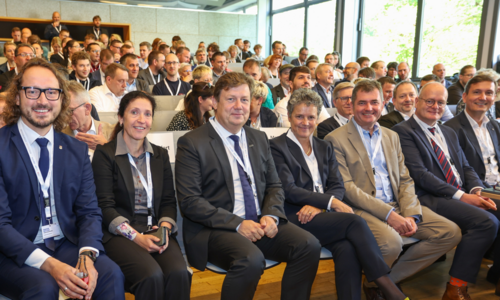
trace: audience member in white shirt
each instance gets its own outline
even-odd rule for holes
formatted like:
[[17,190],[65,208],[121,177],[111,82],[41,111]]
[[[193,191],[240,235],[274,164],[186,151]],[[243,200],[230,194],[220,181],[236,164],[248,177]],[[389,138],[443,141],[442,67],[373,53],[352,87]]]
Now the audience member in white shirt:
[[128,78],[128,71],[122,64],[112,63],[106,68],[105,77],[106,78],[105,83],[101,86],[96,87],[90,90],[89,94],[92,102],[98,112],[117,112],[118,110],[121,99],[126,93],[126,85]]

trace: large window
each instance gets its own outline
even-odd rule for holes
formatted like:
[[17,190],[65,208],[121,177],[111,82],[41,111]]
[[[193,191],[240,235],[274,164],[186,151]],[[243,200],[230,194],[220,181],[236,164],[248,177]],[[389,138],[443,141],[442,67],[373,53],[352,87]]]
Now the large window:
[[423,31],[421,47],[420,64],[417,76],[421,77],[431,73],[434,64],[441,63],[445,64],[447,76],[451,76],[459,71],[463,66],[468,64],[475,65],[476,61],[483,2],[482,0],[433,0],[426,1],[423,14]]
[[[402,1],[400,0],[364,0],[364,17],[361,56],[366,56],[370,58],[372,62],[379,60],[383,60],[387,63],[393,61],[401,62],[405,61],[412,65],[415,34],[418,0],[412,0]],[[435,2],[441,0],[431,0]]]
[[273,15],[272,24],[272,33],[273,41],[280,41],[286,45],[287,49],[286,49],[290,56],[298,56],[299,50],[303,46],[305,13],[305,8],[300,8],[276,14]]
[[308,7],[307,45],[310,54],[317,55],[322,63],[326,54],[333,52],[335,31],[336,1],[329,1],[318,4],[312,5]]
[[305,1],[301,0],[272,0],[272,9],[275,10],[276,10],[290,6],[302,3]]

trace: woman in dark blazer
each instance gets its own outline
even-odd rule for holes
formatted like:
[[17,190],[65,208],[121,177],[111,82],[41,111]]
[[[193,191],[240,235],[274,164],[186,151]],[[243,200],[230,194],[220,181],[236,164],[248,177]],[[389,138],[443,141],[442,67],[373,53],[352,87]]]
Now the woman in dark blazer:
[[[386,299],[405,299],[405,297],[388,276],[390,270],[385,262],[375,239],[366,222],[360,217],[354,214],[352,209],[342,202],[345,190],[332,145],[328,142],[313,137],[313,135],[322,106],[322,98],[310,89],[299,89],[291,95],[287,108],[291,127],[288,132],[270,141],[271,149],[275,164],[285,192],[285,212],[289,221],[310,232],[320,241],[321,245],[331,251],[335,265],[335,276],[338,299],[361,299],[361,269],[363,269],[368,281],[375,281]],[[367,299],[377,299],[376,290],[365,288]]]
[[[176,218],[177,212],[172,170],[167,150],[149,143],[146,136],[150,130],[156,104],[154,98],[141,91],[134,91],[124,96],[121,101],[118,113],[118,121],[110,142],[96,149],[92,163],[99,205],[103,214],[103,244],[108,256],[118,264],[125,276],[125,287],[139,299],[155,300],[170,299],[189,299],[190,293],[191,274],[187,266],[175,237],[169,234],[177,232]],[[149,229],[157,229],[159,225],[166,228],[168,232],[165,245],[161,246],[155,245],[161,240],[151,235],[145,234]]]

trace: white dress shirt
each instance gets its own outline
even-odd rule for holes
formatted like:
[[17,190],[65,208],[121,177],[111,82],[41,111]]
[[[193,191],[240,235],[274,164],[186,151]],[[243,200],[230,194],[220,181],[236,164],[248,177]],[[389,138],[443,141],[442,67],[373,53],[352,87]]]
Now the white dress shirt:
[[110,91],[105,82],[103,85],[95,87],[89,91],[89,95],[92,103],[95,107],[98,112],[118,112],[120,102],[122,98],[127,92],[126,90],[123,95],[118,97]]
[[328,90],[322,86],[322,85],[318,83],[319,86],[321,87],[327,98],[329,106],[332,107],[334,107],[332,100],[333,86],[330,86],[328,89]]
[[[288,119],[288,113],[287,108],[288,102],[290,98],[290,93],[289,95],[279,101],[276,105],[274,109],[274,111],[277,117],[281,116],[283,123],[283,127],[290,127],[290,123]],[[323,107],[319,114],[318,123],[320,123],[329,118],[331,118],[329,114],[324,107]]]
[[398,109],[393,109],[396,111],[400,113],[400,114],[404,119],[404,121],[406,121],[411,117],[413,113],[409,115],[406,114],[397,110]]
[[[96,131],[94,119],[91,116],[91,121],[92,121],[90,130],[86,132],[88,134],[97,135],[97,131]],[[89,148],[88,151],[89,156],[90,160],[91,161],[92,161],[94,152],[95,151]],[[73,130],[73,132],[75,136],[79,133],[81,133],[77,130]]]
[[[21,127],[25,135],[21,134],[24,143],[30,146],[30,150],[33,156],[34,161],[38,162],[40,157],[40,147],[35,140],[43,136],[41,136],[30,128],[19,118],[16,126]],[[51,256],[40,249],[35,249],[26,260],[24,264],[38,269],[42,266],[46,259]],[[59,225],[55,203],[53,185],[53,176],[50,180],[50,191],[49,191],[52,218],[52,222],[58,229],[61,235],[54,237],[54,240],[59,240],[65,237]],[[52,126],[49,131],[43,138],[45,138],[49,141],[47,147],[52,165],[53,164],[54,144],[54,130]],[[38,232],[33,243],[36,244],[43,244],[44,242],[42,234],[42,221],[41,219]],[[80,253],[85,250],[92,250],[99,254],[97,249],[90,247],[84,247],[80,249]],[[39,190],[40,188],[40,184],[38,184]]]

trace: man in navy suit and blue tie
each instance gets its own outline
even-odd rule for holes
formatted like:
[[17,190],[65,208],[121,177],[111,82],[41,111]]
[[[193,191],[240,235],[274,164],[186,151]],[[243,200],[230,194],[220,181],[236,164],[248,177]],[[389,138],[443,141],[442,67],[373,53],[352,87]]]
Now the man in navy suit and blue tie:
[[124,278],[118,266],[106,256],[101,242],[103,234],[101,227],[102,215],[97,203],[93,176],[87,145],[60,132],[66,124],[71,113],[69,109],[70,100],[63,79],[51,64],[42,59],[33,59],[24,66],[13,80],[8,91],[5,118],[6,126],[0,130],[0,237],[0,294],[15,299],[57,299],[60,289],[67,297],[79,299],[124,299]]
[[497,234],[499,225],[497,207],[500,202],[481,196],[481,191],[484,187],[483,183],[474,170],[469,164],[461,148],[456,134],[451,128],[437,124],[445,110],[447,98],[447,90],[441,83],[432,82],[423,86],[417,99],[415,114],[408,120],[398,124],[392,128],[399,134],[406,165],[414,181],[417,195],[421,203],[437,213],[456,223],[461,229],[463,233],[461,242],[457,246],[452,266],[449,273],[451,277],[442,300],[455,299],[470,299],[467,290],[467,283],[476,281],[483,256],[493,242]]

